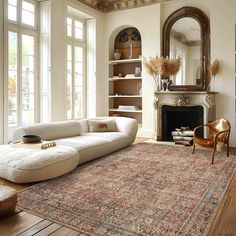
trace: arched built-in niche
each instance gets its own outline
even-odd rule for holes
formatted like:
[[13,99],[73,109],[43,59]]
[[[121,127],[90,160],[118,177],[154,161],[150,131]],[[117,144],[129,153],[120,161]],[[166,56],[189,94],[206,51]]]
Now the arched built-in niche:
[[[119,30],[115,30],[111,35],[109,45],[109,116],[125,116],[135,118],[139,124],[142,124],[142,80],[141,71],[142,67],[141,50],[141,36],[139,32],[136,28],[132,27],[120,27]],[[122,54],[120,58],[115,58],[113,53],[117,51]]]
[[[109,41],[109,60],[113,60],[114,58],[114,53],[116,50],[121,48],[121,51],[126,51],[121,58],[122,59],[128,59],[128,57],[126,58],[127,53],[129,53],[130,45],[130,43],[132,43],[134,51],[134,57],[137,58],[141,55],[142,55],[141,34],[139,30],[135,27],[128,25],[123,25],[114,29],[110,36]],[[118,42],[120,35],[127,33],[128,35],[128,41],[119,43],[117,44],[117,40]],[[140,40],[136,40],[138,39],[134,36],[137,35],[140,37]],[[133,38],[132,36],[132,32],[134,31]]]
[[130,28],[126,28],[119,32],[116,37],[114,43],[114,51],[119,51],[121,54],[121,58],[119,59],[130,59],[139,58],[141,55],[141,36],[139,32],[136,28],[132,27],[128,27]]

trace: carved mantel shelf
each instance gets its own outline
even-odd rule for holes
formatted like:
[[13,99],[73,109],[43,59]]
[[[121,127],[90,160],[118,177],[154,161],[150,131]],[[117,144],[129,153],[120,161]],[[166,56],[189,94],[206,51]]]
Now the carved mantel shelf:
[[155,92],[154,95],[154,110],[155,108],[154,115],[154,120],[155,128],[154,132],[153,137],[156,140],[162,140],[162,106],[164,105],[175,106],[203,106],[204,115],[203,119],[205,124],[206,123],[216,118],[216,98],[217,92],[195,91],[171,91],[169,92]]

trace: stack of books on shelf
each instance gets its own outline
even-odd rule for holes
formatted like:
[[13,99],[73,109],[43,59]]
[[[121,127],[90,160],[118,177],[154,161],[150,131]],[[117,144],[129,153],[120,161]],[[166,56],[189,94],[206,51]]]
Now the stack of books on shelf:
[[178,128],[171,132],[172,137],[173,135],[173,139],[175,143],[176,144],[181,144],[187,146],[191,146],[193,142],[193,136],[194,132],[193,131],[188,128],[190,127],[181,127],[179,130]]
[[140,110],[139,106],[131,105],[119,105],[118,110],[128,110],[133,111]]

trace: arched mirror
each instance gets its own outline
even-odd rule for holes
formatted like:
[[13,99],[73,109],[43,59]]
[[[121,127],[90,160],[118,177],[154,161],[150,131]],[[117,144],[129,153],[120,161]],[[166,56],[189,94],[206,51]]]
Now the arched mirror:
[[208,78],[208,73],[207,69],[209,65],[210,55],[210,31],[209,20],[206,14],[201,10],[197,8],[191,7],[184,7],[176,11],[171,14],[166,21],[163,27],[163,37],[162,53],[164,57],[168,56],[170,58],[181,58],[181,66],[179,72],[172,79],[172,83],[170,86],[170,90],[180,90],[189,91],[193,90],[197,91],[206,90]]

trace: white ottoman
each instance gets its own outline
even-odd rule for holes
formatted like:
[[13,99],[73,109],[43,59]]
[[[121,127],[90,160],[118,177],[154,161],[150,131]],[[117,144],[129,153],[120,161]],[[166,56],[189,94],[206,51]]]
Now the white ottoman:
[[36,146],[32,145],[13,145],[0,145],[0,177],[11,181],[17,183],[21,183],[34,182],[49,179],[60,176],[69,172],[76,168],[79,162],[79,156],[77,150],[73,148],[61,145],[53,147],[46,149],[42,149]]

